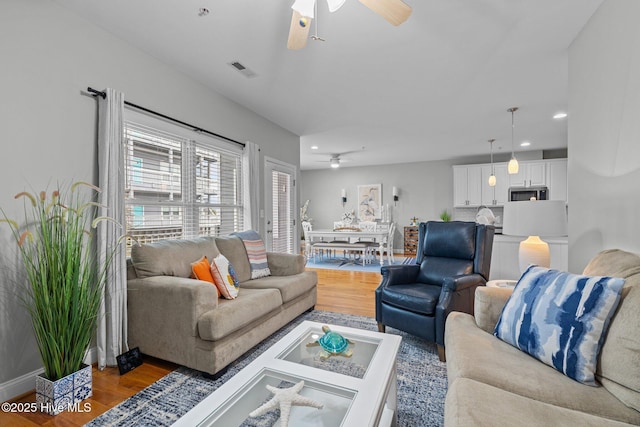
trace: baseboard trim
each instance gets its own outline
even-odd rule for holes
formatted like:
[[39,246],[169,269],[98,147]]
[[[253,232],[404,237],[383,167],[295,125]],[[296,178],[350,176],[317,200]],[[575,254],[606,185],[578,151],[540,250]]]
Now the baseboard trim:
[[4,383],[0,384],[0,401],[3,402],[12,399],[29,392],[35,388],[35,377],[45,371],[41,368],[25,374],[17,378],[11,380]]
[[[35,377],[43,373],[44,369],[40,368],[16,378],[0,384],[0,402],[4,402],[25,394],[35,389]],[[97,362],[97,348],[92,346],[87,353],[84,362],[88,364],[93,364]]]

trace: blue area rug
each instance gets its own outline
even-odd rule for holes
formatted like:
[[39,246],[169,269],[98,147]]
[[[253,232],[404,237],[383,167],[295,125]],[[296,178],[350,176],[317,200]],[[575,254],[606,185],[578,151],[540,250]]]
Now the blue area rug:
[[[182,367],[164,377],[148,387],[85,425],[93,427],[104,426],[168,426],[211,393],[278,340],[305,319],[330,324],[341,325],[368,330],[377,331],[375,319],[359,316],[320,311],[312,311],[302,315],[255,347],[233,363],[225,374],[216,380],[205,379],[201,372]],[[387,328],[387,332],[402,336],[402,342],[397,358],[398,396],[398,426],[404,427],[433,426],[442,426],[444,422],[444,403],[447,387],[446,364],[439,361],[435,344],[428,342],[392,328]]]
[[[379,258],[375,263],[362,265],[362,261],[358,259],[343,258],[339,255],[336,257],[328,257],[312,259],[307,260],[306,268],[331,269],[347,271],[376,272],[380,273],[380,267]],[[407,264],[415,262],[415,258],[407,258],[400,256],[396,256],[393,265]],[[385,256],[384,265],[389,265]]]

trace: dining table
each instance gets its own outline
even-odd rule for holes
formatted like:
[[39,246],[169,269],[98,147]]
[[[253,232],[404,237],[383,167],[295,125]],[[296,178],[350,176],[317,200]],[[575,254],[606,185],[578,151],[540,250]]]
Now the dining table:
[[348,242],[356,241],[362,239],[373,241],[379,244],[380,264],[382,266],[384,262],[383,252],[385,240],[388,235],[388,231],[383,230],[377,231],[367,231],[356,229],[341,229],[337,230],[331,229],[317,229],[319,230],[306,231],[308,238],[306,241],[306,253],[310,253],[312,243],[325,241],[328,242],[336,240]]

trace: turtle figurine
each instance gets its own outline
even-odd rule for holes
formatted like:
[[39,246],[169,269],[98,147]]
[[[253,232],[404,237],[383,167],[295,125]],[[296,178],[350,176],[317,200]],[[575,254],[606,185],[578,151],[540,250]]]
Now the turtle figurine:
[[332,332],[328,326],[324,325],[322,328],[324,335],[312,342],[306,344],[307,347],[319,345],[323,348],[319,354],[320,359],[325,360],[333,355],[341,355],[345,357],[351,357],[353,352],[348,347],[349,344],[355,344],[355,343],[347,339],[338,333]]

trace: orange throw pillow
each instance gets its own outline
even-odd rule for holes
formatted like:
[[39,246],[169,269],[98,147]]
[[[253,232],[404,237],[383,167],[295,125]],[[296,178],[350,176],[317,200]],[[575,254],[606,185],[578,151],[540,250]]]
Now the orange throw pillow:
[[211,271],[211,267],[209,262],[206,256],[204,256],[197,261],[192,263],[191,262],[192,272],[192,277],[199,280],[206,281],[212,284],[216,289],[218,298],[221,296],[220,291],[216,285],[213,277]]

